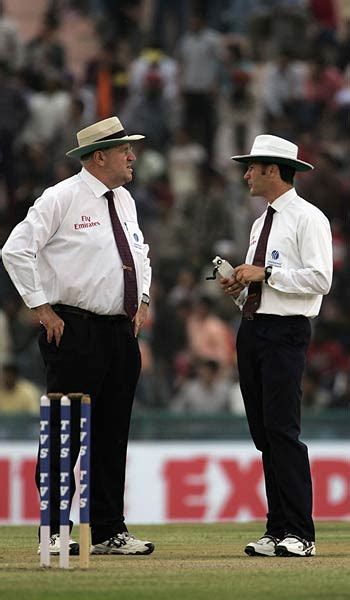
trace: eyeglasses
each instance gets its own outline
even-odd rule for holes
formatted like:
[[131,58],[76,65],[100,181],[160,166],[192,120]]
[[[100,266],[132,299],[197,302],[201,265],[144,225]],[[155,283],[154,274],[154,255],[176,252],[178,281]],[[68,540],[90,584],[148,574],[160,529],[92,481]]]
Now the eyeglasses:
[[116,146],[102,150],[106,153],[117,150],[118,152],[127,156],[130,154],[134,154],[134,151],[133,146],[132,146],[129,144],[124,146]]
[[134,150],[132,145],[129,145],[124,148],[120,148],[120,152],[125,154],[126,156],[130,154],[130,153],[134,154]]

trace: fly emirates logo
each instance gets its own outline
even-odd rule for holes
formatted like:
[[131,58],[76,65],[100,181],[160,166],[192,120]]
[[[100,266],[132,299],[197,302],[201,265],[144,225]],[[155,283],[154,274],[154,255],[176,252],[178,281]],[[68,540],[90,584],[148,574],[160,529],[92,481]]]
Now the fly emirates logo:
[[80,223],[76,223],[74,224],[74,228],[75,230],[84,229],[92,227],[100,226],[100,222],[98,221],[92,221],[92,218],[88,216],[82,215],[81,217],[81,221]]

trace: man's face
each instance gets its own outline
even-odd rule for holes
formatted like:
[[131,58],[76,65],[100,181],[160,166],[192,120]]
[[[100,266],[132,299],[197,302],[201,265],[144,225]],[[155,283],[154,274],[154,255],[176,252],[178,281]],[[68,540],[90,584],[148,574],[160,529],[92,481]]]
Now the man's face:
[[247,181],[251,196],[264,196],[269,184],[269,180],[267,171],[269,166],[259,163],[250,163],[246,171],[244,176],[244,180]]
[[104,161],[103,168],[105,177],[108,182],[108,186],[112,189],[130,182],[132,180],[133,172],[132,166],[134,161],[137,159],[130,144],[127,143],[104,150],[103,151]]

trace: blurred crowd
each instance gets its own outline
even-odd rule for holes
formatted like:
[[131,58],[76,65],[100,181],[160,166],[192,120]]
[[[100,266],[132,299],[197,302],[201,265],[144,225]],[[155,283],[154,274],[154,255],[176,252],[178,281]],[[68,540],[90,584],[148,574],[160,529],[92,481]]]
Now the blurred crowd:
[[[223,297],[216,282],[205,278],[212,274],[211,260],[218,254],[235,264],[243,263],[251,224],[266,208],[263,199],[249,197],[241,166],[230,161],[230,155],[249,152],[254,136],[264,132],[286,137],[299,145],[302,159],[315,165],[315,170],[295,180],[299,193],[324,211],[332,224],[334,252],[334,280],[331,293],[324,298],[321,316],[312,322],[313,334],[303,386],[304,404],[311,411],[348,406],[350,397],[350,266],[349,257],[350,141],[349,130],[350,98],[350,0],[218,0],[212,1],[168,0],[48,0],[34,37],[25,40],[18,24],[0,0],[0,248],[11,230],[45,188],[79,171],[81,165],[64,154],[76,145],[76,131],[97,120],[117,114],[128,132],[144,133],[147,139],[136,146],[137,162],[131,192],[136,201],[140,224],[149,247],[153,270],[150,318],[140,338],[143,366],[136,399],[136,410],[167,409],[175,412],[206,413],[221,411],[244,413],[236,371],[235,336],[241,315],[231,299]],[[23,305],[2,266],[0,272],[0,361],[2,368],[0,411],[35,411],[35,401],[45,384],[37,342],[38,324],[34,314]],[[88,21],[97,47],[76,69],[61,35],[63,25],[71,19]]]

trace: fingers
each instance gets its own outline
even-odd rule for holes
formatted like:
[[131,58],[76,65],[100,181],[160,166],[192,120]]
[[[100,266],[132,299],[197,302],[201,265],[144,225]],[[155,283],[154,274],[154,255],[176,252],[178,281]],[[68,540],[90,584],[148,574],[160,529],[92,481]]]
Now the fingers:
[[241,282],[237,281],[237,277],[233,277],[229,278],[221,278],[220,280],[220,284],[225,294],[237,297],[245,286]]
[[47,342],[50,343],[52,342],[53,332],[53,330],[51,328],[46,330],[47,332]]
[[134,321],[134,333],[135,337],[137,337],[147,319],[148,313],[149,308],[147,304],[143,303],[142,302],[135,316]]
[[229,286],[234,284],[235,282],[235,278],[220,278],[219,284],[225,289]]
[[226,290],[225,288],[224,290],[226,294],[231,295],[236,297],[237,296],[241,293],[242,289],[244,289],[245,286],[239,283],[235,283],[235,284],[227,286]]
[[241,265],[235,268],[235,270],[236,280],[244,285],[247,285],[246,275],[247,275],[245,267],[245,265]]
[[236,280],[242,284],[247,285],[252,282],[264,281],[265,273],[264,268],[256,265],[243,264],[235,269],[236,275]]
[[53,333],[57,348],[58,347],[59,347],[61,340],[61,339],[63,335],[64,327],[63,328],[55,329]]
[[242,284],[244,286],[248,284],[249,283],[247,279],[245,277],[243,272],[239,272],[236,278],[238,283]]
[[137,319],[135,317],[134,324],[134,334],[135,338],[137,338],[140,328],[140,326]]
[[45,324],[43,323],[46,328],[47,336],[47,342],[51,344],[54,339],[57,347],[59,347],[64,331],[64,325],[65,327],[64,321],[57,317],[55,320]]
[[138,312],[135,316],[134,321],[134,334],[135,338],[137,337],[141,329],[144,322],[144,321],[141,316],[139,310]]
[[48,303],[46,303],[35,308],[40,324],[45,327],[46,331],[47,338],[47,342],[51,344],[54,339],[57,347],[60,345],[61,339],[63,335],[65,324],[63,320],[59,317]]

